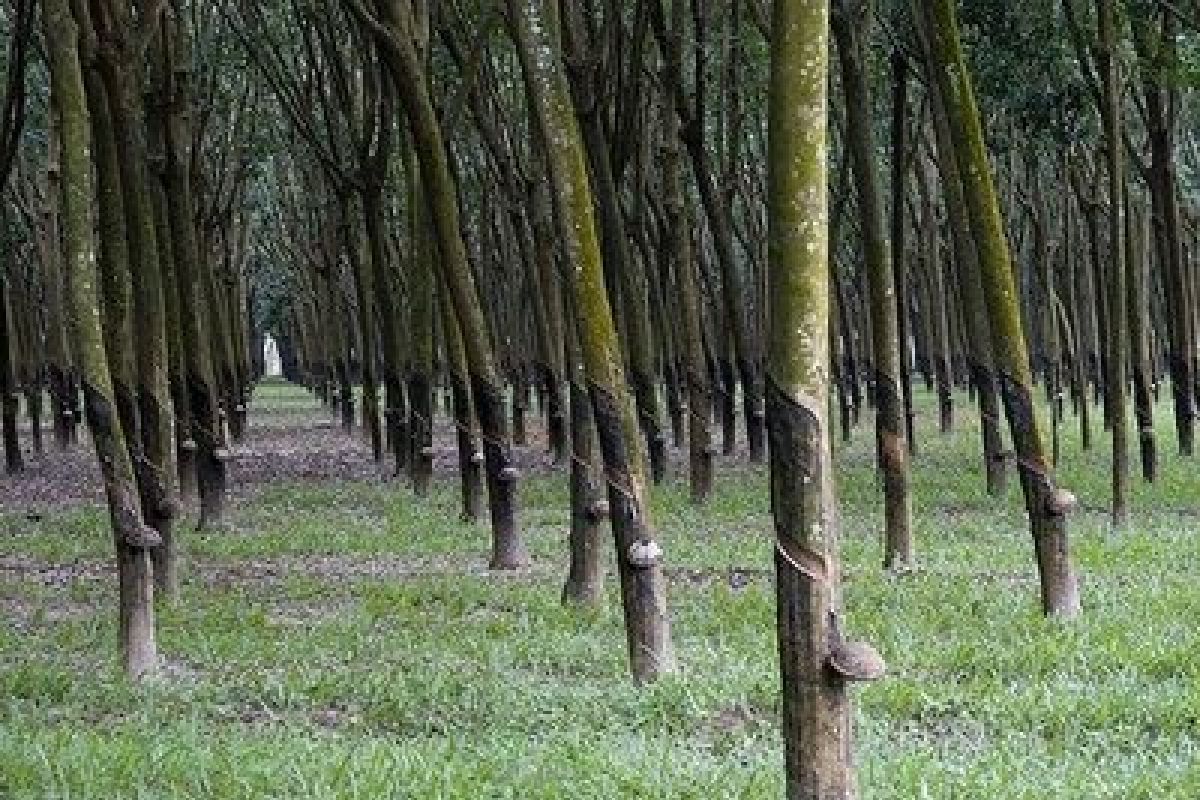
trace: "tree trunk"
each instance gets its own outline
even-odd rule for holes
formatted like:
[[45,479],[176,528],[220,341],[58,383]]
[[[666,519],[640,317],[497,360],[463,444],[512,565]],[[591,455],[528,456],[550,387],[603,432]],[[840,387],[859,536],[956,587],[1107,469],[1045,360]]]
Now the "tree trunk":
[[407,463],[407,426],[405,420],[406,405],[402,380],[402,359],[399,311],[393,273],[386,246],[382,201],[382,184],[369,184],[362,192],[365,230],[374,280],[375,298],[379,311],[382,373],[384,390],[384,417],[386,424],[386,436],[395,464],[396,475]]
[[433,418],[434,412],[432,379],[434,355],[433,333],[435,248],[431,238],[430,223],[415,158],[410,155],[409,174],[410,181],[411,235],[413,250],[409,273],[409,357],[408,380],[410,450],[408,460],[412,489],[419,498],[427,495],[432,477],[433,445]]
[[75,439],[75,388],[72,373],[71,355],[67,343],[67,328],[64,309],[60,221],[61,183],[59,122],[53,114],[49,116],[48,157],[43,214],[45,227],[42,263],[47,321],[47,380],[51,401],[52,424],[56,445],[61,449],[67,449]]
[[120,581],[120,628],[126,674],[135,681],[154,671],[157,661],[154,620],[153,585],[149,548],[160,543],[157,532],[143,522],[133,468],[115,403],[99,316],[98,280],[91,213],[94,196],[92,182],[92,145],[78,44],[78,30],[67,0],[44,0],[42,5],[44,33],[51,76],[52,100],[62,124],[63,238],[66,293],[72,337],[83,384],[85,414],[102,473],[115,540]]
[[472,412],[466,354],[458,324],[444,289],[438,292],[447,364],[452,395],[453,412],[460,473],[461,497],[461,519],[466,522],[475,523],[482,516],[484,493],[482,469],[483,453],[477,448],[476,433]]
[[906,58],[901,50],[895,49],[891,57],[892,80],[891,160],[892,200],[890,226],[890,249],[895,297],[896,333],[899,356],[899,380],[903,395],[906,442],[911,455],[916,449],[912,393],[912,375],[909,346],[910,341],[908,303],[909,293],[905,215],[905,201],[908,195],[907,176],[909,168],[908,152],[907,91],[908,68]]
[[1105,380],[1112,437],[1112,492],[1111,521],[1114,528],[1123,530],[1128,524],[1129,472],[1127,438],[1127,399],[1126,364],[1127,348],[1125,214],[1122,124],[1122,82],[1117,47],[1115,13],[1112,0],[1097,0],[1100,41],[1098,59],[1104,90],[1101,114],[1105,133],[1109,211],[1108,256],[1108,370]]
[[1157,451],[1154,430],[1152,387],[1153,375],[1150,340],[1151,327],[1149,311],[1150,265],[1149,257],[1151,233],[1149,215],[1141,206],[1134,206],[1128,199],[1129,189],[1126,183],[1128,236],[1128,322],[1130,330],[1130,358],[1132,370],[1135,412],[1138,430],[1140,459],[1143,479],[1147,482],[1154,482],[1157,472]]
[[549,445],[557,464],[566,459],[569,447],[573,447],[573,438],[569,443],[566,422],[567,410],[564,403],[562,386],[565,370],[562,344],[565,340],[562,301],[562,294],[555,266],[555,255],[553,241],[553,212],[545,186],[539,182],[531,182],[531,220],[534,237],[534,255],[546,329],[544,380],[548,402],[548,429]]
[[959,37],[955,3],[950,0],[932,0],[927,4],[914,3],[915,16],[923,21],[935,64],[933,70],[947,115],[960,171],[964,178],[964,194],[980,256],[980,268],[1005,408],[1016,453],[1039,569],[1043,611],[1050,616],[1073,617],[1080,611],[1079,592],[1069,553],[1067,516],[1074,504],[1074,496],[1057,486],[1035,415],[1028,358],[1009,251],[986,151],[971,77],[967,71]]
[[1175,161],[1175,138],[1176,116],[1172,111],[1180,105],[1173,95],[1179,90],[1162,86],[1159,75],[1174,67],[1176,55],[1176,23],[1174,14],[1163,11],[1162,28],[1157,41],[1154,68],[1146,70],[1143,90],[1147,132],[1151,153],[1151,161],[1148,182],[1152,194],[1158,259],[1163,275],[1171,382],[1179,453],[1188,456],[1193,455],[1196,406],[1193,389],[1197,374],[1194,363],[1195,343],[1193,328],[1190,324],[1192,309],[1188,302],[1187,268],[1183,255],[1177,172]]
[[908,487],[908,448],[906,443],[896,305],[888,242],[884,229],[882,201],[876,169],[871,117],[872,100],[864,63],[863,43],[873,12],[867,5],[860,6],[865,16],[855,19],[850,16],[845,3],[833,13],[832,23],[839,56],[847,116],[847,142],[851,155],[870,293],[875,375],[877,457],[884,484],[885,506],[884,568],[902,570],[912,567],[914,557],[911,524],[911,500]]
[[[656,389],[654,362],[653,332],[649,317],[648,292],[645,276],[638,272],[629,242],[630,238],[619,203],[618,190],[609,155],[611,145],[604,133],[601,106],[595,101],[594,73],[576,69],[569,69],[581,131],[588,155],[594,196],[599,214],[604,265],[615,274],[625,314],[626,330],[623,338],[640,426],[645,435],[653,480],[657,484],[665,477],[666,463],[665,441]],[[565,36],[567,64],[583,63],[587,54],[579,43],[572,44],[577,37]]]
[[136,358],[136,399],[142,462],[135,464],[142,510],[146,523],[156,530],[163,544],[152,553],[157,583],[167,600],[173,602],[178,595],[177,548],[173,533],[175,510],[172,479],[174,469],[172,435],[173,424],[168,379],[168,356],[164,302],[155,220],[147,168],[148,155],[142,99],[142,53],[137,47],[128,5],[119,0],[110,0],[107,29],[100,30],[99,68],[106,92],[119,168],[127,244],[128,269],[132,279],[135,337],[130,333]]
[[[664,115],[663,148],[663,174],[667,223],[665,250],[673,266],[682,318],[683,362],[687,391],[690,492],[693,503],[704,504],[712,492],[714,452],[709,424],[712,395],[704,350],[700,295],[698,287],[697,264],[693,258],[690,205],[684,190],[677,117],[669,111]],[[669,70],[680,61],[679,51],[686,4],[678,2],[672,5],[673,18],[666,42],[670,52],[664,59],[664,70]]]
[[[398,0],[373,0],[380,17],[373,28],[400,97],[414,145],[439,250],[438,262],[463,336],[471,377],[473,399],[484,443],[493,545],[491,566],[496,569],[512,569],[528,564],[528,555],[517,526],[516,496],[518,472],[512,464],[511,444],[504,407],[504,386],[495,362],[489,332],[467,257],[459,216],[456,186],[449,162],[441,127],[430,97],[428,79],[411,34],[414,20]],[[354,12],[362,14],[362,6],[351,3]]]
[[953,429],[953,393],[950,347],[950,328],[947,312],[949,298],[943,273],[941,244],[937,228],[937,219],[931,187],[933,167],[923,158],[916,173],[921,205],[921,223],[920,232],[923,239],[923,266],[926,277],[927,296],[926,311],[931,320],[932,335],[930,339],[930,351],[938,401],[939,431],[945,435]]
[[342,229],[340,237],[348,257],[354,282],[358,312],[362,393],[362,421],[370,443],[373,460],[377,463],[383,462],[383,437],[380,425],[377,366],[379,362],[375,341],[375,299],[385,291],[383,287],[376,287],[368,255],[364,251],[363,233],[358,221],[361,217],[359,208],[352,204],[349,194],[341,194],[339,198],[339,221]]
[[18,433],[19,400],[14,356],[15,350],[14,333],[8,287],[12,264],[11,255],[9,250],[5,273],[0,275],[0,413],[2,417],[4,453],[6,473],[11,475],[23,471],[24,463]]
[[[773,13],[768,119],[768,193],[770,296],[768,347],[767,418],[770,448],[770,490],[776,537],[775,551],[778,641],[783,692],[782,723],[789,800],[853,800],[858,794],[853,770],[852,721],[847,680],[880,677],[883,661],[866,645],[842,642],[839,627],[841,569],[828,418],[828,317],[829,295],[826,112],[828,7],[826,3],[776,0]],[[846,652],[869,656],[870,673],[844,669]]]
[[568,259],[584,364],[605,468],[632,675],[637,682],[648,682],[676,668],[666,604],[666,581],[662,565],[662,548],[654,537],[645,490],[637,420],[626,387],[615,326],[605,287],[587,169],[587,156],[562,65],[558,22],[553,3],[509,0],[508,7],[513,36],[517,43],[527,95],[540,127],[556,203],[559,234]]
[[604,563],[601,548],[601,529],[609,510],[599,478],[603,474],[596,447],[596,436],[587,384],[587,377],[580,350],[577,319],[572,307],[571,319],[566,328],[565,359],[568,365],[572,453],[570,479],[571,523],[569,538],[570,564],[562,595],[563,602],[585,608],[597,608],[603,604]]
[[209,329],[214,320],[205,316],[204,272],[207,267],[201,256],[195,222],[196,217],[190,172],[192,163],[191,76],[190,47],[186,26],[180,19],[169,23],[173,41],[171,71],[174,75],[175,95],[170,106],[166,137],[167,162],[166,167],[168,211],[181,307],[189,309],[180,321],[187,397],[191,418],[190,441],[194,444],[200,505],[199,528],[221,525],[226,489],[226,454],[219,414]]
[[1063,282],[1065,314],[1069,319],[1073,337],[1071,375],[1073,396],[1080,429],[1081,450],[1090,450],[1091,437],[1090,404],[1088,393],[1088,370],[1085,338],[1086,318],[1090,306],[1080,299],[1085,281],[1079,276],[1087,272],[1080,267],[1080,258],[1074,251],[1072,244],[1076,239],[1077,234],[1071,199],[1068,195],[1064,200],[1064,252],[1065,278]]

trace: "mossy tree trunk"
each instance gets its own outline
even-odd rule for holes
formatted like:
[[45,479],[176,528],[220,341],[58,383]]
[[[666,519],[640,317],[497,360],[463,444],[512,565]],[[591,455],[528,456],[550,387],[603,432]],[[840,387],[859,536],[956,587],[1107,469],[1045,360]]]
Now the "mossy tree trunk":
[[558,232],[565,249],[579,328],[580,343],[608,486],[608,499],[616,547],[631,670],[635,681],[647,682],[674,670],[675,662],[666,603],[666,581],[662,564],[662,548],[655,539],[645,487],[637,419],[626,387],[620,347],[606,290],[587,168],[587,156],[562,62],[559,24],[555,6],[544,1],[508,0],[509,20],[520,58],[528,102],[533,106],[545,148],[551,186],[556,200]]
[[189,37],[186,25],[179,19],[169,19],[167,24],[171,46],[167,51],[170,59],[169,70],[174,79],[166,129],[166,168],[167,208],[180,307],[191,310],[180,318],[185,388],[191,424],[183,444],[195,447],[199,509],[199,528],[222,524],[226,487],[226,459],[209,329],[214,321],[205,314],[206,294],[204,273],[208,266],[200,251],[192,186],[193,146],[192,74]]
[[837,44],[847,116],[847,145],[850,149],[870,296],[875,378],[877,460],[883,478],[885,511],[884,568],[902,570],[910,567],[914,559],[911,519],[911,500],[908,487],[908,448],[905,431],[905,408],[901,384],[901,361],[894,279],[884,225],[884,213],[877,169],[871,117],[872,102],[863,46],[874,13],[869,3],[858,0],[839,0],[832,17],[832,28]]
[[61,258],[60,206],[61,202],[60,135],[57,116],[52,114],[48,124],[48,157],[42,213],[44,231],[41,243],[44,249],[40,259],[43,266],[44,297],[47,319],[47,382],[51,400],[52,424],[55,442],[59,449],[67,449],[75,439],[75,400],[76,388],[73,374],[71,354],[68,346],[63,293],[63,276]]
[[62,139],[63,241],[68,317],[84,395],[85,415],[101,469],[116,543],[120,585],[120,629],[126,674],[135,681],[152,672],[157,665],[150,547],[159,544],[158,533],[143,522],[135,475],[115,402],[100,318],[99,281],[91,211],[94,200],[91,134],[79,48],[79,27],[66,0],[45,0],[42,4],[43,27],[51,78],[52,105],[61,122]]
[[408,458],[411,483],[414,493],[421,498],[427,495],[432,477],[433,434],[434,302],[434,275],[436,254],[427,209],[414,154],[410,154],[409,177],[409,205],[411,217],[410,238],[412,245],[412,256],[408,273],[409,349],[408,383],[410,452]]
[[585,608],[598,608],[604,601],[604,563],[601,546],[601,531],[609,510],[600,478],[603,474],[596,442],[597,435],[593,419],[586,372],[580,347],[577,320],[568,292],[566,305],[571,311],[565,328],[564,350],[569,390],[571,452],[570,492],[571,504],[571,524],[569,536],[570,557],[568,575],[562,591],[563,602]]
[[770,490],[776,537],[775,552],[778,638],[783,692],[782,718],[788,800],[850,800],[858,796],[854,772],[848,678],[877,677],[839,670],[846,645],[840,638],[840,563],[828,410],[829,351],[828,326],[829,302],[827,148],[828,3],[802,0],[776,0],[772,17],[771,66],[768,100],[768,204],[770,291],[767,384],[767,422],[770,452]]
[[[179,498],[184,501],[194,500],[197,494],[196,449],[191,433],[192,424],[186,379],[179,278],[171,231],[167,180],[167,129],[173,89],[169,60],[169,44],[165,32],[156,37],[151,63],[151,100],[147,107],[147,140],[151,172],[148,190],[151,196],[161,271],[168,356],[168,378],[172,408],[175,470]],[[158,570],[156,563],[156,578],[160,581],[168,577]],[[169,30],[164,20],[163,32]]]
[[1127,526],[1129,518],[1129,485],[1126,363],[1127,359],[1126,268],[1126,235],[1122,114],[1122,80],[1113,0],[1096,0],[1099,29],[1098,65],[1100,69],[1103,89],[1101,112],[1106,145],[1108,212],[1108,252],[1107,301],[1108,309],[1106,397],[1112,440],[1112,480],[1111,521],[1114,528],[1121,529]]
[[99,266],[103,308],[104,351],[107,357],[116,408],[135,469],[142,462],[141,439],[136,390],[137,372],[133,339],[134,314],[124,194],[121,185],[120,159],[108,93],[98,66],[97,39],[90,16],[80,8],[81,44],[80,49],[91,130],[92,158],[95,171],[94,179]]
[[[704,350],[700,294],[698,286],[697,264],[693,257],[690,206],[684,187],[677,116],[668,109],[664,115],[663,148],[663,175],[667,221],[665,251],[672,264],[681,307],[683,363],[687,390],[690,491],[692,502],[705,503],[712,492],[714,454],[709,423],[712,395]],[[686,3],[674,2],[671,8],[672,17],[665,44],[663,70],[670,71],[682,62],[680,41],[686,10]]]
[[914,1],[914,13],[923,23],[933,57],[937,85],[942,97],[963,182],[965,198],[980,256],[979,265],[1000,378],[1001,390],[1017,460],[1035,547],[1041,585],[1042,608],[1047,615],[1074,617],[1080,610],[1079,591],[1069,552],[1067,519],[1075,499],[1057,485],[1034,410],[1031,374],[1009,250],[985,146],[972,80],[966,66],[959,35],[956,7],[952,0],[934,0],[923,4]]
[[600,78],[595,66],[598,60],[587,42],[582,8],[577,1],[564,2],[564,57],[580,128],[589,159],[591,183],[599,217],[604,266],[613,275],[624,313],[625,327],[623,339],[639,422],[646,438],[652,476],[656,484],[664,479],[666,470],[666,452],[654,362],[654,332],[650,321],[649,292],[646,277],[637,267],[631,248],[631,237],[620,202],[616,177],[610,154],[614,145],[605,132],[605,117],[609,109],[597,84]]
[[516,506],[518,473],[512,462],[511,443],[504,406],[504,384],[494,356],[492,341],[466,251],[459,215],[455,178],[451,170],[441,125],[431,99],[427,72],[415,46],[413,12],[398,0],[373,0],[369,9],[362,0],[342,0],[355,15],[373,31],[398,92],[413,143],[438,248],[438,263],[461,329],[471,375],[472,394],[484,444],[492,535],[491,567],[498,569],[518,568],[528,563],[528,555],[518,527]]
[[442,322],[443,340],[452,397],[453,412],[460,473],[461,497],[461,520],[475,523],[482,516],[484,493],[482,469],[484,455],[478,447],[477,432],[472,414],[469,373],[465,348],[456,318],[444,288],[436,294]]
[[137,335],[130,331],[136,366],[136,402],[142,460],[135,465],[144,520],[157,531],[163,544],[153,552],[157,586],[172,602],[178,594],[177,547],[173,533],[175,511],[174,484],[173,421],[169,388],[165,309],[154,209],[151,196],[146,129],[143,101],[143,54],[140,43],[154,21],[141,19],[141,29],[135,29],[129,0],[105,0],[105,12],[97,17],[98,65],[107,98],[119,171],[119,180],[125,224],[126,248],[133,300],[133,323]]

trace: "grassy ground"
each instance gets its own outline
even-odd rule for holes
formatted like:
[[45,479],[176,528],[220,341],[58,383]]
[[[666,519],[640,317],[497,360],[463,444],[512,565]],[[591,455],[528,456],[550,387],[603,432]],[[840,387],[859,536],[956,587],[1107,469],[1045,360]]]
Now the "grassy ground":
[[[585,618],[559,607],[558,594],[565,565],[566,485],[561,476],[532,477],[521,486],[524,523],[536,563],[520,575],[488,575],[486,529],[457,523],[455,483],[444,478],[428,502],[417,503],[404,487],[375,480],[278,482],[238,502],[228,531],[186,536],[188,570],[179,607],[160,611],[160,647],[169,663],[158,683],[131,689],[118,673],[110,541],[102,511],[84,506],[54,512],[37,521],[10,512],[0,522],[0,663],[0,798],[614,798],[774,798],[782,794],[768,508],[763,470],[735,466],[722,472],[713,503],[701,512],[689,507],[681,479],[655,490],[655,512],[672,571],[670,602],[682,672],[645,690],[629,685],[615,593],[603,613]],[[892,669],[887,679],[856,692],[859,775],[863,798],[1200,798],[1200,506],[1195,465],[1168,458],[1154,488],[1135,481],[1135,525],[1121,536],[1106,530],[1107,456],[1080,453],[1075,434],[1066,432],[1064,479],[1084,504],[1072,527],[1086,614],[1070,626],[1044,621],[1038,613],[1030,543],[1016,491],[999,501],[982,493],[975,430],[964,402],[959,433],[944,438],[922,423],[914,481],[920,573],[896,578],[880,573],[879,508],[866,427],[838,454],[849,627],[878,645]],[[259,427],[312,424],[322,414],[294,388],[264,387],[253,409]],[[1166,405],[1159,409],[1161,449],[1173,453]],[[933,420],[931,398],[921,394],[922,420]]]

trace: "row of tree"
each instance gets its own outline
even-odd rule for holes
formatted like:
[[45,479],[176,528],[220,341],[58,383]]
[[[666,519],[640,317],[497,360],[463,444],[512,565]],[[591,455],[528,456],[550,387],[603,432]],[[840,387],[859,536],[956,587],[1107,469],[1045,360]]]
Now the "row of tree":
[[[955,386],[972,390],[982,431],[981,471],[994,494],[1015,466],[1029,515],[1045,613],[1072,617],[1081,606],[1066,535],[1073,498],[1053,477],[1068,401],[1089,447],[1097,399],[1113,446],[1112,521],[1127,520],[1130,386],[1144,478],[1155,478],[1154,395],[1170,381],[1179,450],[1191,454],[1197,381],[1200,279],[1187,200],[1193,143],[1183,135],[1195,18],[1171,3],[1066,0],[1043,9],[972,3],[960,30],[954,2],[757,2],[511,0],[507,4],[370,0],[188,3],[183,0],[41,0],[10,0],[6,8],[8,78],[0,136],[6,254],[0,289],[0,406],[8,471],[22,468],[17,422],[21,392],[39,450],[45,392],[55,441],[66,448],[85,419],[104,475],[120,568],[122,639],[131,676],[154,668],[153,590],[175,594],[177,498],[197,499],[201,525],[220,522],[229,442],[240,439],[266,330],[280,341],[288,376],[312,388],[423,496],[431,479],[436,386],[445,385],[457,438],[464,519],[490,519],[493,569],[528,563],[518,519],[516,449],[529,441],[530,409],[541,411],[549,451],[571,470],[570,566],[563,599],[586,606],[602,602],[601,528],[612,525],[633,677],[644,682],[674,668],[661,546],[655,535],[646,482],[667,476],[669,441],[687,449],[692,499],[704,503],[714,482],[714,421],[729,456],[742,430],[751,462],[770,456],[791,797],[851,796],[846,681],[879,676],[878,654],[840,633],[830,420],[847,436],[870,404],[884,497],[884,567],[901,571],[915,564],[908,468],[915,449],[912,384],[919,375],[938,396],[941,429],[953,426]],[[1043,381],[1051,410],[1049,436],[1036,411],[1034,379]]]

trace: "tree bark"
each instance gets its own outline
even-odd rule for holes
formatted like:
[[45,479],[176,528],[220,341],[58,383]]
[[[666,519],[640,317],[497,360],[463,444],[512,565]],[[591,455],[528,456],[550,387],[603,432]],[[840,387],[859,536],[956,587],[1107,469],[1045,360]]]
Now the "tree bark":
[[572,450],[570,479],[571,523],[569,538],[570,561],[568,575],[563,588],[562,602],[585,608],[599,608],[603,603],[604,564],[601,548],[601,529],[608,514],[609,506],[599,479],[603,473],[596,446],[596,432],[591,409],[586,372],[579,343],[578,322],[568,295],[568,306],[572,311],[566,331],[565,353],[568,366],[571,446]]
[[[663,174],[667,223],[665,251],[672,264],[681,307],[683,364],[686,378],[690,489],[692,503],[705,504],[712,492],[714,451],[709,424],[712,395],[704,349],[701,303],[698,285],[697,264],[693,257],[690,206],[684,189],[677,116],[668,109],[664,115],[663,148]],[[686,4],[678,1],[672,5],[673,18],[665,43],[670,52],[664,58],[664,70],[669,71],[682,60],[679,53]]]
[[71,332],[83,386],[85,414],[102,473],[116,545],[120,587],[120,630],[126,675],[137,681],[152,672],[157,665],[150,548],[160,543],[157,532],[143,522],[132,463],[116,408],[100,322],[97,266],[90,209],[94,200],[92,180],[92,142],[78,42],[80,29],[66,0],[44,0],[42,7],[44,33],[51,78],[52,105],[62,124],[63,230],[64,265]]
[[430,223],[415,158],[410,155],[409,181],[410,179],[411,237],[413,252],[409,273],[409,357],[408,382],[410,450],[408,460],[412,489],[419,498],[427,495],[432,477],[433,417],[434,412],[432,379],[434,355],[433,334],[435,249],[431,238]]
[[1100,34],[1098,65],[1102,74],[1103,92],[1101,113],[1106,141],[1107,182],[1109,208],[1108,263],[1108,372],[1105,379],[1112,439],[1112,480],[1111,523],[1114,528],[1123,530],[1128,524],[1129,471],[1127,437],[1127,393],[1126,370],[1127,351],[1126,278],[1126,231],[1122,124],[1122,83],[1117,46],[1115,13],[1112,0],[1096,0]]
[[131,276],[135,336],[130,333],[136,360],[136,401],[142,460],[135,464],[143,515],[147,524],[156,529],[163,544],[152,552],[157,584],[167,600],[173,602],[178,595],[177,548],[173,528],[175,504],[172,476],[174,469],[172,434],[173,422],[169,389],[165,310],[156,226],[147,165],[148,153],[142,95],[143,69],[127,0],[107,0],[107,24],[100,26],[99,68],[107,96],[117,159],[127,242],[128,269]]
[[849,646],[860,654],[874,656],[870,676],[841,670],[839,656],[849,648],[840,635],[840,573],[837,514],[831,458],[828,393],[829,357],[828,330],[829,294],[826,114],[828,5],[824,2],[776,0],[773,11],[768,109],[768,197],[770,293],[767,386],[767,425],[769,434],[771,503],[776,532],[777,624],[783,694],[782,719],[788,800],[851,800],[858,795],[853,769],[852,720],[847,680],[879,676],[882,665],[877,653],[862,645]]
[[1018,460],[1019,471],[1037,557],[1043,611],[1050,616],[1073,617],[1080,611],[1078,586],[1070,558],[1067,519],[1075,498],[1057,485],[1034,411],[1029,361],[1020,316],[1010,255],[985,146],[972,80],[966,66],[959,36],[956,8],[952,0],[933,0],[926,4],[914,2],[914,15],[923,22],[933,56],[938,89],[945,107],[960,171],[964,178],[964,195],[980,255],[980,268],[1004,404]]
[[546,150],[551,185],[556,202],[559,235],[567,256],[592,407],[605,469],[631,667],[634,680],[642,684],[676,669],[666,602],[666,581],[662,564],[663,550],[654,535],[646,496],[637,419],[626,388],[620,348],[605,286],[587,169],[587,155],[563,67],[558,19],[553,4],[508,0],[511,30],[517,45],[528,101],[532,104]]
[[863,38],[874,13],[867,4],[858,5],[859,16],[851,16],[851,3],[841,0],[832,17],[832,26],[840,62],[847,117],[847,145],[850,149],[870,293],[875,374],[877,458],[884,484],[885,521],[884,564],[885,569],[903,570],[912,566],[914,558],[911,522],[911,500],[908,487],[908,448],[905,438],[904,406],[894,286],[889,254],[889,245],[884,229],[882,200],[876,168],[871,117],[872,100],[864,63]]
[[199,528],[221,525],[226,491],[226,454],[223,433],[218,411],[218,397],[209,332],[213,320],[205,315],[206,295],[204,273],[208,266],[200,252],[192,187],[192,129],[190,45],[186,27],[180,19],[169,23],[173,43],[171,69],[175,83],[175,94],[171,102],[166,130],[166,177],[169,222],[181,307],[191,310],[180,319],[187,399],[192,423],[185,442],[194,444],[200,505]]
[[459,215],[455,178],[450,168],[442,129],[429,94],[428,78],[413,41],[411,16],[397,0],[373,0],[378,17],[370,16],[359,0],[342,0],[371,27],[396,86],[418,158],[418,163],[439,251],[438,262],[463,335],[472,382],[472,394],[484,444],[493,545],[491,567],[497,569],[512,569],[527,565],[529,558],[518,528],[516,504],[518,472],[512,463],[511,444],[504,407],[504,385],[494,359],[489,331],[467,257]]
[[1128,264],[1128,322],[1130,330],[1130,357],[1134,394],[1135,416],[1137,422],[1142,476],[1146,482],[1153,483],[1157,475],[1157,450],[1154,428],[1152,387],[1153,371],[1150,340],[1151,326],[1149,312],[1150,265],[1149,260],[1151,233],[1149,214],[1140,206],[1134,206],[1129,199],[1129,190],[1126,184]]
[[908,303],[909,291],[905,215],[905,201],[908,195],[907,177],[909,168],[907,105],[908,65],[903,52],[898,49],[893,51],[891,59],[892,81],[891,160],[892,200],[890,224],[890,249],[895,297],[896,333],[899,355],[899,380],[903,395],[906,442],[910,455],[915,454],[916,448],[912,391],[912,374],[909,351],[909,322]]
[[438,303],[441,314],[444,344],[452,396],[453,412],[460,473],[461,499],[461,519],[466,522],[477,522],[482,515],[484,492],[482,469],[483,453],[478,449],[470,396],[469,375],[465,349],[456,319],[444,288],[438,294]]

